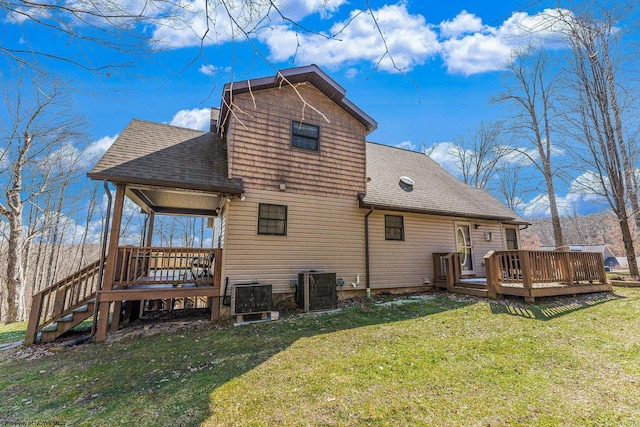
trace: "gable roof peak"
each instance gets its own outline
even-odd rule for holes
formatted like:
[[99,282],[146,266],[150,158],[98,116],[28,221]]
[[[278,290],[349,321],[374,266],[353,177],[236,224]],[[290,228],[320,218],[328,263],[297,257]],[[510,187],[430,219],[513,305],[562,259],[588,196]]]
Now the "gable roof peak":
[[377,128],[377,122],[345,97],[347,91],[318,66],[313,64],[303,66],[279,70],[272,76],[231,82],[224,85],[221,108],[219,128],[223,128],[229,115],[229,109],[231,105],[231,97],[238,94],[295,85],[299,83],[308,82],[357,120],[370,132]]

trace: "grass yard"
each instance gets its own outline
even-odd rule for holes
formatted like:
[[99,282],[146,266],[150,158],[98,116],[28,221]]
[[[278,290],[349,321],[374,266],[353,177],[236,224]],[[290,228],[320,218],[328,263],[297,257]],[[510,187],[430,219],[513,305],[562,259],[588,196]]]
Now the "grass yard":
[[[493,301],[435,293],[416,298],[397,296],[355,305],[332,314],[283,316],[280,321],[228,328],[205,324],[168,334],[112,340],[102,344],[85,344],[36,359],[19,359],[9,350],[0,353],[0,425],[22,422],[58,423],[67,425],[206,426],[370,425],[489,426],[640,426],[640,288],[615,288],[615,293],[552,300],[527,307],[518,300]],[[13,332],[0,325],[0,337]]]

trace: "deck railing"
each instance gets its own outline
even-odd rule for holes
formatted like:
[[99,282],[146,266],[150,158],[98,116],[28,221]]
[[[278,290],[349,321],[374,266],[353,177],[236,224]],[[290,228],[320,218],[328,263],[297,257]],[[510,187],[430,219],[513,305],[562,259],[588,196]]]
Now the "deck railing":
[[98,289],[99,281],[100,261],[98,260],[82,269],[34,295],[32,301],[31,309],[25,343],[30,344],[34,342],[38,329],[56,319],[70,314],[72,309],[86,303],[94,297]]
[[125,246],[117,248],[117,259],[113,286],[126,288],[134,286],[147,285],[178,285],[182,284],[207,285],[214,285],[216,266],[221,262],[220,249],[177,248],[159,247],[142,247]]
[[459,257],[459,253],[455,252],[447,253],[433,253],[434,277],[434,284],[445,282],[446,286],[449,291],[461,277],[461,273]]
[[565,285],[579,285],[583,282],[607,284],[607,280],[604,265],[602,253],[576,252],[535,251],[515,250],[517,251],[494,251],[487,253],[484,257],[488,288],[490,296],[495,296],[495,287],[507,283],[521,283],[525,289],[531,289],[535,284],[550,283]]

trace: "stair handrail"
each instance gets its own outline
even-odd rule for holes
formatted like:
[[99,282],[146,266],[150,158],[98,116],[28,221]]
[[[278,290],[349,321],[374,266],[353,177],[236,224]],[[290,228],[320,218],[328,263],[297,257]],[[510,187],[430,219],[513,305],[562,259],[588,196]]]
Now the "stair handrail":
[[32,299],[32,303],[25,340],[25,344],[29,345],[35,342],[37,333],[40,329],[59,318],[71,314],[73,309],[83,305],[96,296],[99,284],[100,260],[97,260],[59,281],[35,294]]

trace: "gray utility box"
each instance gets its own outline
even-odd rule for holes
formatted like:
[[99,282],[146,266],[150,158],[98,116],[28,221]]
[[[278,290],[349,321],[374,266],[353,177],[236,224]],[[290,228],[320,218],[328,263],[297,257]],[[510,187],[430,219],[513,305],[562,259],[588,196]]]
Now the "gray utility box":
[[336,273],[327,273],[310,271],[312,272],[303,272],[299,274],[296,289],[296,300],[298,307],[306,311],[314,311],[331,310],[337,308]]

